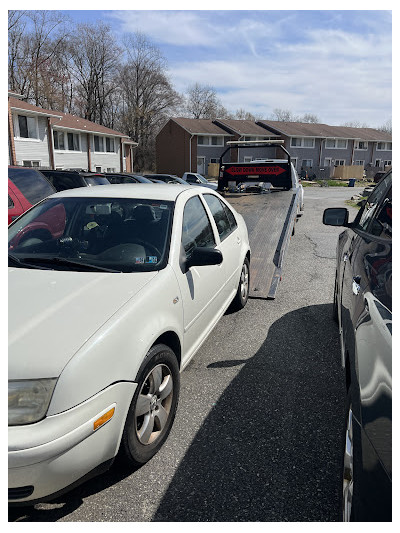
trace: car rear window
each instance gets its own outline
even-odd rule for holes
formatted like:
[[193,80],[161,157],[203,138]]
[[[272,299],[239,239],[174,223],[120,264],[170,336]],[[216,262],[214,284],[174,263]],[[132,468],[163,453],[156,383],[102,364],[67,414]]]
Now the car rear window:
[[86,182],[88,186],[102,185],[106,185],[110,184],[109,180],[105,177],[99,176],[94,176],[92,177],[84,177],[84,181]]
[[37,203],[44,198],[56,192],[46,179],[36,170],[29,168],[25,169],[21,168],[8,168],[8,176],[29,202],[33,205]]

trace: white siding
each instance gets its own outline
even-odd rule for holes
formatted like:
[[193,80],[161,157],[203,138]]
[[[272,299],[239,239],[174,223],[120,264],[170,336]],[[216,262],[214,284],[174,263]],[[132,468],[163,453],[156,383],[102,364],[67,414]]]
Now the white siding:
[[96,167],[101,167],[101,172],[106,172],[108,168],[113,168],[116,172],[120,172],[120,139],[114,136],[114,144],[116,152],[94,152],[94,139],[91,135],[91,151],[92,171],[96,171]]
[[[40,161],[40,166],[47,167],[49,166],[49,157],[47,137],[47,119],[44,117],[37,117],[38,134],[40,138],[36,139],[28,139],[17,137],[14,138],[17,163],[18,165],[22,165],[24,160]],[[23,115],[23,113],[13,113],[14,125],[17,115],[19,114]]]
[[[55,164],[56,168],[64,169],[73,168],[79,169],[88,170],[87,142],[87,137],[86,133],[82,133],[84,134],[80,134],[80,151],[64,150],[55,150],[54,153]],[[78,133],[75,131],[71,130],[72,133]]]

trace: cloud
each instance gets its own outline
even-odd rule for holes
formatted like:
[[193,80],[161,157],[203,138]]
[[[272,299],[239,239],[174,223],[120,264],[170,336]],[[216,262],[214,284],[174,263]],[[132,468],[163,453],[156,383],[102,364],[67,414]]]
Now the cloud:
[[217,45],[220,38],[219,31],[216,35],[212,27],[207,18],[199,12],[189,11],[118,11],[112,12],[112,16],[120,21],[122,32],[134,32],[139,31],[145,34],[156,42],[161,43],[178,46],[189,47],[199,46],[212,47]]
[[158,45],[168,61],[170,79],[176,90],[182,93],[195,82],[213,87],[225,107],[232,111],[242,108],[255,114],[267,116],[276,108],[288,109],[296,114],[313,113],[326,123],[337,124],[352,120],[379,125],[391,117],[391,13],[383,11],[219,11],[210,11],[121,11],[112,13],[119,23],[122,32],[141,31]]

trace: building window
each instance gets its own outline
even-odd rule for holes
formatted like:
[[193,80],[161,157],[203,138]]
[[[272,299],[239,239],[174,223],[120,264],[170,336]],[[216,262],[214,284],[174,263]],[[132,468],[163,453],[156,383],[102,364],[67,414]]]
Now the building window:
[[314,148],[315,146],[315,140],[314,138],[294,137],[292,139],[291,137],[291,142],[290,146],[292,147],[303,148]]
[[54,148],[57,150],[64,150],[65,148],[64,132],[53,130],[53,132]]
[[325,143],[325,147],[328,149],[346,149],[347,147],[347,139],[327,139]]
[[303,160],[302,161],[301,166],[303,167],[307,167],[311,168],[313,165],[313,160],[309,159],[305,159]]
[[75,151],[80,151],[79,135],[74,133],[68,132],[67,134],[68,146],[68,150]]
[[392,142],[378,142],[377,145],[377,150],[382,151],[391,151],[392,149]]
[[198,145],[207,146],[223,146],[224,144],[224,140],[223,136],[202,136],[202,135],[197,137],[197,143]]
[[94,148],[95,152],[104,152],[104,142],[103,137],[102,137],[95,135],[94,138]]
[[38,137],[37,122],[36,118],[30,117],[23,115],[18,115],[18,136],[22,138],[30,138],[37,139]]
[[392,161],[390,160],[385,160],[384,163],[385,168],[386,166],[390,166],[392,165]]
[[23,166],[26,167],[36,168],[40,167],[40,161],[28,160],[23,160]]
[[115,147],[114,138],[108,138],[107,136],[106,141],[106,152],[115,152]]
[[210,158],[210,163],[219,163],[220,159],[218,158]]
[[364,160],[357,160],[353,163],[357,166],[364,166]]
[[336,159],[335,161],[335,165],[338,166],[345,166],[345,159]]
[[358,150],[367,150],[368,148],[368,143],[365,141],[356,141],[355,144],[355,149]]

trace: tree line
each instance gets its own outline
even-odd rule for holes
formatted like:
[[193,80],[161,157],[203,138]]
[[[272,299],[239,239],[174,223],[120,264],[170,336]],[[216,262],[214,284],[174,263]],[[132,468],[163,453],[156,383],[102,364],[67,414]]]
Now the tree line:
[[[135,171],[155,169],[155,136],[171,115],[210,119],[221,118],[252,120],[262,119],[243,109],[239,109],[232,113],[225,108],[213,87],[196,83],[189,86],[184,95],[177,92],[168,76],[167,63],[160,50],[143,34],[139,32],[125,35],[118,41],[107,24],[97,21],[90,24],[73,24],[67,15],[57,11],[38,10],[32,11],[9,10],[8,15],[8,82],[10,91],[23,95],[27,101],[39,107],[76,115],[126,134],[139,143],[135,153]],[[275,109],[269,119],[274,120],[309,122],[320,122],[317,116],[309,114],[299,117],[286,110]]]

